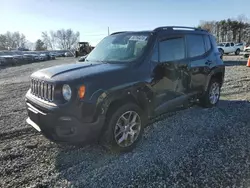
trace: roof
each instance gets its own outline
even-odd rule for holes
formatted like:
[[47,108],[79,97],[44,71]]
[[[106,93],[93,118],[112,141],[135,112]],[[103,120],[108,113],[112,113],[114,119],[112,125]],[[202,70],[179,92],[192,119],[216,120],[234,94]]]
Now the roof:
[[135,33],[152,32],[171,32],[175,31],[182,32],[198,32],[207,33],[209,32],[203,29],[194,27],[180,26],[160,26],[162,27],[158,27],[153,30],[141,31],[123,31],[112,33],[111,35],[122,33],[131,33],[135,32]]

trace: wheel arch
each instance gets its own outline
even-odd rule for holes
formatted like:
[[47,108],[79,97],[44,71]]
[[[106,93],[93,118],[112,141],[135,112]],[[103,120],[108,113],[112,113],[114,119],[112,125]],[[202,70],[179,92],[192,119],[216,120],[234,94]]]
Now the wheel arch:
[[210,73],[208,76],[208,78],[204,89],[205,91],[205,93],[208,89],[209,84],[212,79],[217,79],[222,87],[224,80],[225,72],[224,68],[220,67],[216,67],[218,68],[214,68]]
[[102,91],[97,100],[97,111],[96,115],[101,114],[105,116],[113,111],[111,110],[114,109],[120,106],[129,102],[135,103],[136,104],[145,112],[147,117],[151,116],[152,108],[152,103],[153,93],[145,84],[141,83],[136,83],[138,84],[129,85],[118,88],[113,88],[107,91]]
[[145,117],[147,117],[146,122],[149,117],[150,117],[152,112],[153,112],[152,107],[152,100],[153,94],[151,90],[144,84],[139,84],[135,85],[131,85],[128,87],[123,87],[119,89],[115,88],[112,89],[108,91],[106,91],[101,94],[97,100],[97,107],[96,116],[100,115],[100,114],[104,116],[105,118],[105,123],[103,127],[102,128],[100,135],[101,140],[104,138],[107,133],[108,135],[108,121],[113,112],[118,108],[123,105],[130,102],[134,103],[140,107],[145,114]]

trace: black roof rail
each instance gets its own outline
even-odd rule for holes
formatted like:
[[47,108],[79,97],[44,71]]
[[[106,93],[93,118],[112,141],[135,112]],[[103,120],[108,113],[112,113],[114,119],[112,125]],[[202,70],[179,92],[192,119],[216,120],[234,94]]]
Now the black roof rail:
[[175,30],[175,28],[178,29],[184,29],[185,30],[186,29],[198,31],[207,31],[199,28],[193,27],[179,26],[161,26],[163,27],[158,27],[153,30],[154,31],[158,32],[156,31],[168,30]]
[[115,32],[109,35],[119,34],[120,33],[124,33],[128,31],[118,31],[120,32]]

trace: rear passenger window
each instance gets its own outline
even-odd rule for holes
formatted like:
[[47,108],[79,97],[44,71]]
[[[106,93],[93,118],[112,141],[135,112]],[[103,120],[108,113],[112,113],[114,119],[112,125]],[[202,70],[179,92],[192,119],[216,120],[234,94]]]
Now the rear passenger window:
[[211,47],[211,42],[209,36],[208,35],[204,35],[203,38],[204,39],[206,52],[210,51],[212,46]]
[[185,57],[185,45],[184,38],[172,38],[160,42],[159,48],[160,54],[160,62],[174,61],[184,59]]
[[200,56],[204,54],[205,54],[205,47],[202,35],[187,35],[187,40],[189,53],[189,57],[195,57]]

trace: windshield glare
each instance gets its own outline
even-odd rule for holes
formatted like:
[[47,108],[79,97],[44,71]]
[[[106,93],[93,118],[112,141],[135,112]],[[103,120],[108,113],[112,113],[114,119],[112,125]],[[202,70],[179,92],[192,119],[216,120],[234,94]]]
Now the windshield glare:
[[120,33],[122,34],[111,35],[105,38],[95,47],[91,53],[87,56],[86,61],[94,61],[115,62],[128,62],[133,61],[139,58],[143,53],[148,42],[149,34],[149,33],[145,34],[144,32],[143,34],[137,33],[138,34],[130,33]]

